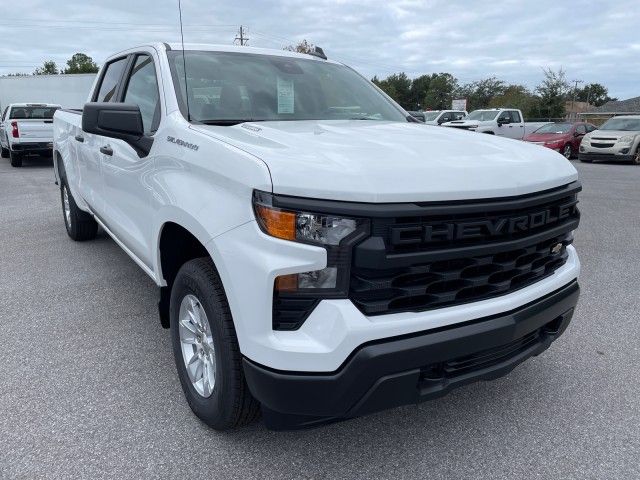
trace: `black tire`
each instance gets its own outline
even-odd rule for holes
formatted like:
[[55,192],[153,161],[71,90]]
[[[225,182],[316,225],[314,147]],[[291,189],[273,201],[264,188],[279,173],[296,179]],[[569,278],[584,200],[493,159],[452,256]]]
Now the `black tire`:
[[1,151],[0,154],[1,158],[9,158],[9,151],[7,148],[1,147]]
[[22,167],[22,154],[12,151],[9,152],[10,156],[10,162],[12,167],[16,167],[17,168]]
[[561,153],[562,153],[563,156],[569,160],[573,157],[573,150],[571,144],[566,144],[563,148]]
[[[184,394],[191,409],[204,423],[217,430],[227,430],[248,424],[256,420],[260,413],[260,404],[251,395],[244,376],[240,351],[231,314],[222,284],[212,261],[207,258],[198,258],[185,263],[180,269],[172,286],[170,304],[170,326],[174,355],[178,374]],[[210,396],[206,397],[198,393],[188,375],[181,347],[179,317],[181,303],[187,295],[194,295],[206,314],[212,337],[216,362],[215,371],[215,381]]]
[[[94,239],[97,233],[98,225],[94,218],[88,213],[80,209],[77,205],[65,182],[63,181],[60,189],[63,218],[68,235],[75,241],[84,241]],[[65,205],[65,193],[68,199],[69,216],[67,216]]]
[[639,145],[631,161],[631,164],[636,165],[640,165],[640,145]]

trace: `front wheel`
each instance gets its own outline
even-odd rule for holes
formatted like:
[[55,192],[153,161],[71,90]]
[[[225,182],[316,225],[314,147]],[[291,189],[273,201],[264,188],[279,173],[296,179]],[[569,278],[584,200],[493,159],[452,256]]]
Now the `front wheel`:
[[16,168],[22,167],[22,155],[16,152],[12,151],[9,152],[10,158],[10,162],[13,168],[14,167],[18,167]]
[[571,146],[570,144],[566,144],[563,149],[562,152],[562,154],[565,158],[570,159],[571,159],[573,155],[573,151]]
[[223,287],[212,261],[206,258],[198,258],[185,263],[180,269],[172,286],[170,305],[170,325],[173,349],[178,374],[184,394],[191,409],[204,423],[217,430],[225,430],[248,424],[259,416],[259,404],[250,393],[243,372],[241,356],[233,322]]
[[633,155],[631,163],[635,165],[640,165],[640,145],[639,145],[634,155]]
[[95,238],[98,226],[94,218],[88,213],[81,210],[77,205],[67,185],[63,182],[61,188],[61,201],[65,226],[69,237],[76,241],[83,241]]

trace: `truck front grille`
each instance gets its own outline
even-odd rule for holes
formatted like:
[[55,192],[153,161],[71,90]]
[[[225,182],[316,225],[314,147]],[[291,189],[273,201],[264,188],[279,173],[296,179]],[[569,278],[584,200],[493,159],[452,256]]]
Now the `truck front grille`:
[[367,315],[376,315],[409,311],[420,311],[478,301],[509,293],[532,284],[552,274],[565,263],[568,257],[567,247],[572,241],[571,233],[579,224],[579,212],[576,206],[580,186],[577,182],[561,188],[526,196],[484,201],[419,204],[411,204],[411,215],[371,219],[371,237],[354,247],[349,297],[357,308]]

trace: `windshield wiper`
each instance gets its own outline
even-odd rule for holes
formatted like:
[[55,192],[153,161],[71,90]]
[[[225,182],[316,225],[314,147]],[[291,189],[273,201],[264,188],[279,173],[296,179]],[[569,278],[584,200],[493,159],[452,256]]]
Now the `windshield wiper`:
[[231,126],[243,123],[250,122],[258,122],[263,120],[249,119],[212,119],[210,120],[199,120],[199,122],[208,125],[227,126]]

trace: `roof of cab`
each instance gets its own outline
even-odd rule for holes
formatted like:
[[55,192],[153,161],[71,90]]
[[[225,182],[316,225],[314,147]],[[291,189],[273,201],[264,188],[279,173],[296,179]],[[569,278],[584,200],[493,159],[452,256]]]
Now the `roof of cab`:
[[[252,54],[271,55],[285,57],[291,57],[337,64],[341,63],[330,59],[326,60],[320,58],[312,55],[285,50],[233,45],[205,44],[184,43],[184,49],[188,51],[202,51],[225,52],[231,52]],[[131,51],[144,46],[155,48],[157,50],[175,50],[180,51],[183,47],[182,43],[177,42],[172,43],[159,43],[140,45],[122,51],[110,56],[109,58]]]

